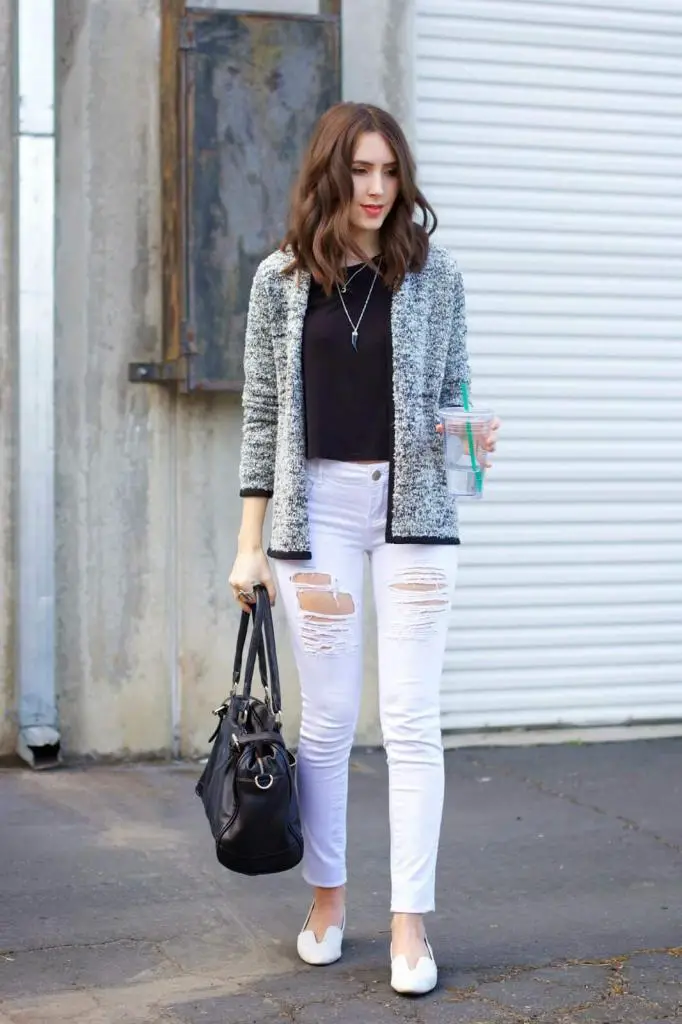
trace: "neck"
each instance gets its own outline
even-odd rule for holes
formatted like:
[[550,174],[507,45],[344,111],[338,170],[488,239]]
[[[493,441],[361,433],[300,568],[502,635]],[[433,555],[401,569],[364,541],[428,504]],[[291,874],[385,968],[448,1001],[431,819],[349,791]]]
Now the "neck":
[[[367,230],[354,232],[353,239],[360,249],[367,261],[374,259],[381,252],[379,233],[378,231]],[[347,254],[347,262],[357,261],[357,257],[352,254]]]

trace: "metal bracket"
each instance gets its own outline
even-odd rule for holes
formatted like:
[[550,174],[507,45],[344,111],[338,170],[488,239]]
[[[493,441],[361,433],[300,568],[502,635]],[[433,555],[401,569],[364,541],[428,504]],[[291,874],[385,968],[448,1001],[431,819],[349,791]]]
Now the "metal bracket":
[[128,363],[128,380],[133,383],[149,383],[162,384],[178,382],[185,382],[187,378],[187,366],[184,357],[177,360],[157,362],[133,363]]
[[131,383],[167,383],[178,382],[187,383],[189,372],[189,361],[196,352],[196,334],[193,324],[184,319],[180,326],[180,341],[182,354],[176,358],[167,359],[157,362],[128,363],[128,378]]

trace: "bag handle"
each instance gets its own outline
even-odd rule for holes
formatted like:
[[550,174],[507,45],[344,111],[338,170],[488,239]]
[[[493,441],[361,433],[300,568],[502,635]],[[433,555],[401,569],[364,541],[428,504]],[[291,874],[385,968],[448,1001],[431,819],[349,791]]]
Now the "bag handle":
[[269,596],[265,587],[259,584],[254,589],[256,601],[249,612],[243,610],[239,626],[233,671],[231,697],[236,695],[241,678],[243,655],[250,619],[254,622],[244,672],[242,697],[250,699],[256,659],[258,659],[260,679],[265,693],[266,702],[270,704],[275,715],[281,714],[281,692],[273,623]]
[[[260,584],[254,588],[256,599],[255,609],[252,609],[253,627],[244,676],[244,696],[250,697],[256,659],[258,655],[261,672],[261,679],[268,697],[268,673],[269,675],[269,693],[272,709],[276,716],[281,714],[281,691],[272,613],[269,596],[266,588]],[[261,659],[264,647],[265,656],[262,661],[266,662],[264,677]]]
[[[232,678],[232,696],[236,693],[241,677],[243,655],[250,619],[256,615],[256,607],[252,606],[251,611],[242,611],[238,632]],[[259,670],[262,684],[267,694],[268,690],[268,672],[264,645],[261,638],[258,651]]]

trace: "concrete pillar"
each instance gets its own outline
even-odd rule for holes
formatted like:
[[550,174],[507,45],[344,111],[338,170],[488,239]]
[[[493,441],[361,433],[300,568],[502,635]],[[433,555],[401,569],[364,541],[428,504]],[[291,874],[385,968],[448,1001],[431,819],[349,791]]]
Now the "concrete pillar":
[[343,80],[344,98],[352,101],[373,103],[386,109],[396,117],[411,141],[414,134],[414,65],[413,55],[414,31],[414,0],[343,0]]
[[159,9],[157,0],[66,0],[58,5],[57,42],[58,123],[56,359],[57,451],[57,639],[62,747],[67,754],[127,755],[169,751],[171,730],[172,590],[174,556],[168,522],[174,498],[169,421],[173,402],[165,388],[130,385],[127,379],[127,363],[157,358],[160,352],[160,187],[158,112]]
[[13,535],[13,495],[14,369],[12,357],[13,322],[12,239],[13,211],[13,165],[12,110],[13,103],[12,66],[13,33],[12,28],[13,0],[0,0],[0,757],[13,754],[15,747],[13,628],[14,624],[14,584],[12,564]]

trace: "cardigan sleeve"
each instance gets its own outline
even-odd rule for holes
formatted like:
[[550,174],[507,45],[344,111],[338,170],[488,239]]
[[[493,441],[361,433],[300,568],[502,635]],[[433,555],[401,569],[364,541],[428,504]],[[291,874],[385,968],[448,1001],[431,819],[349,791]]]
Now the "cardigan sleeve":
[[454,289],[452,317],[448,349],[444,374],[439,401],[440,407],[457,406],[463,405],[461,386],[462,382],[470,385],[471,377],[466,341],[467,335],[467,325],[465,295],[461,273],[453,261],[452,266],[454,280],[452,285]]
[[242,396],[243,415],[240,466],[240,497],[271,497],[273,493],[278,411],[277,385],[271,327],[272,315],[267,283],[267,272],[262,263],[257,270],[252,284],[247,319],[244,358],[244,372],[245,378]]

